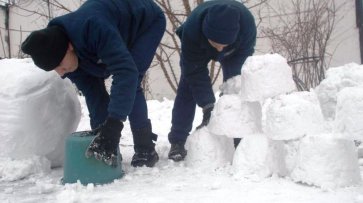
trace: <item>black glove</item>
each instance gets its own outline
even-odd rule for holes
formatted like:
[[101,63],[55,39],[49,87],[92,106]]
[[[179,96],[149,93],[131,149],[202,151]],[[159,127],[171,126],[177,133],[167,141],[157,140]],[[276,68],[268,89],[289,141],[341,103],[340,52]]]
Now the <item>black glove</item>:
[[100,127],[94,130],[94,132],[96,135],[92,141],[87,149],[85,154],[87,158],[94,156],[97,160],[102,161],[108,165],[115,167],[117,166],[117,158],[119,143],[121,135],[121,131],[123,128],[123,124],[120,120],[113,118],[108,118]]
[[211,116],[211,112],[212,112],[214,108],[214,104],[211,104],[207,105],[207,106],[203,108],[203,118],[202,123],[198,126],[195,128],[198,130],[205,126],[207,126],[210,120]]

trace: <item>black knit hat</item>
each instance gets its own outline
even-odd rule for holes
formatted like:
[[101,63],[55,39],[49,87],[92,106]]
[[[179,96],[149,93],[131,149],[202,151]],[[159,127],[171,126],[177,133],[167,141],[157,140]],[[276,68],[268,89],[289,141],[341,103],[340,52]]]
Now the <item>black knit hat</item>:
[[202,27],[204,35],[209,39],[215,42],[222,44],[232,44],[237,38],[240,28],[240,14],[239,9],[230,5],[216,5],[209,9],[203,22],[203,26]]
[[47,28],[35,31],[31,33],[21,45],[21,50],[26,54],[30,55],[37,66],[42,69],[46,71],[50,71],[56,68],[60,63],[63,59],[65,55],[68,48],[69,40],[66,34],[63,29],[57,26],[52,26]]

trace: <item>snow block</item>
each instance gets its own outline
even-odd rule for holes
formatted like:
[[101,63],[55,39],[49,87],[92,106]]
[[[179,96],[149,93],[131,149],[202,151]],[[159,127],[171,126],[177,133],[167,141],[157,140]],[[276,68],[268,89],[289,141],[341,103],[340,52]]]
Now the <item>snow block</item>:
[[241,96],[243,101],[258,101],[263,102],[265,99],[296,90],[295,84],[292,77],[292,71],[285,58],[278,54],[265,54],[267,55],[254,56],[248,57],[245,63],[242,68],[241,79]]
[[266,107],[265,133],[270,139],[277,140],[288,140],[297,139],[307,134],[311,134],[322,133],[324,130],[324,120],[318,101],[314,92],[295,92],[288,95],[281,95],[273,99],[271,103]]
[[46,72],[34,66],[33,62],[29,59],[5,59],[0,61],[0,68],[2,72],[0,76],[2,83],[0,87],[0,127],[1,131],[0,136],[0,157],[9,157],[15,159],[23,159],[28,158],[34,155],[43,156],[50,160],[53,167],[62,165],[64,157],[64,141],[67,136],[76,130],[81,117],[81,107],[74,87],[68,79],[63,80],[54,71],[50,72]]
[[243,138],[236,150],[233,161],[233,169],[236,176],[240,176],[260,180],[270,176],[274,174],[284,177],[290,175],[291,171],[295,168],[296,164],[298,147],[299,147],[299,140],[291,141],[271,140],[263,134],[257,134],[253,135],[249,135]]
[[263,179],[272,175],[271,164],[271,157],[269,139],[265,135],[261,134],[257,134],[253,135],[249,135],[244,137],[241,141],[236,150],[234,154],[232,167],[234,172],[235,176],[249,178],[259,180]]
[[326,78],[315,88],[322,110],[324,117],[329,120],[333,120],[335,117],[337,98],[337,94],[343,89],[347,87],[353,87],[363,85],[363,65],[359,65],[354,63],[350,63],[340,67],[329,68],[326,72]]
[[223,95],[218,101],[212,115],[208,128],[211,133],[218,135],[222,135],[230,137],[240,138],[247,134],[261,133],[261,123],[262,115],[261,104],[258,102],[242,102],[238,95]]
[[337,94],[337,98],[336,113],[334,123],[335,123],[334,127],[334,132],[344,134],[348,138],[363,141],[363,85],[358,87],[347,87],[342,90]]
[[185,161],[188,166],[196,167],[204,169],[214,169],[225,166],[231,164],[233,156],[234,150],[233,139],[224,136],[220,136],[210,133],[206,127],[204,127],[199,130],[197,130],[192,134],[188,138],[186,144],[187,155]]
[[344,139],[342,135],[336,134],[321,134],[317,135],[305,136],[301,141],[300,146],[298,151],[296,167],[294,169],[291,174],[291,178],[295,181],[317,186],[326,189],[335,189],[333,188],[352,186],[361,183],[361,179],[356,148],[354,142],[348,139]]

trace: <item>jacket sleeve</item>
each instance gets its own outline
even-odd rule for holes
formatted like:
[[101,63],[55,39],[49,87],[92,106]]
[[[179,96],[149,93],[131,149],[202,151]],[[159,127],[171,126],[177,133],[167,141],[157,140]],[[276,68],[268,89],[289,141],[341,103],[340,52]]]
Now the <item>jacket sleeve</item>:
[[108,113],[110,117],[116,118],[122,120],[126,120],[126,118],[131,112],[134,102],[136,92],[138,76],[138,71],[134,61],[116,27],[111,25],[106,22],[99,19],[90,20],[86,30],[85,29],[86,43],[90,50],[95,50],[97,55],[103,62],[112,76],[112,84],[110,94],[110,101],[108,107]]
[[180,63],[182,72],[182,77],[184,77],[189,85],[192,92],[193,97],[195,100],[198,106],[202,108],[206,106],[215,102],[215,99],[212,87],[211,80],[209,76],[208,64],[210,60],[199,46],[198,47],[198,42],[193,41],[185,32],[183,32],[182,41],[182,50],[181,59]]
[[222,59],[220,62],[225,71],[224,72],[224,80],[228,80],[230,78],[241,74],[241,70],[244,63],[248,57],[253,55],[256,42],[256,29],[255,26],[252,30],[251,27],[248,32],[241,37],[242,43],[241,41],[240,45],[234,53]]

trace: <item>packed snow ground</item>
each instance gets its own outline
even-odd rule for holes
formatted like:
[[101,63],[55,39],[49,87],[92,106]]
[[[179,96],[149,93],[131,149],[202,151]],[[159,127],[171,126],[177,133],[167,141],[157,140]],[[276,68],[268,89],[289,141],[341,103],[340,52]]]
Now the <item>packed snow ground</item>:
[[[338,106],[340,117],[340,123],[328,122],[323,130],[313,124],[305,124],[314,127],[306,134],[318,134],[307,138],[298,133],[308,126],[298,126],[294,129],[286,128],[286,124],[275,122],[260,124],[279,114],[279,120],[289,119],[292,123],[314,115],[317,99],[308,92],[301,95],[283,96],[273,98],[269,107],[263,108],[252,99],[262,100],[272,91],[245,94],[246,98],[238,94],[242,89],[240,79],[234,78],[224,90],[226,94],[217,105],[212,122],[223,121],[223,115],[230,120],[224,120],[227,125],[219,128],[216,123],[192,134],[188,143],[189,155],[185,162],[175,163],[166,158],[170,146],[167,139],[170,125],[173,101],[148,101],[149,115],[153,125],[153,131],[159,135],[156,148],[161,159],[154,168],[132,168],[130,163],[133,152],[132,136],[128,123],[125,124],[120,145],[120,150],[123,156],[123,168],[126,174],[123,178],[110,184],[100,186],[75,184],[61,185],[60,180],[63,174],[63,168],[49,168],[53,165],[51,157],[30,155],[22,158],[13,158],[1,153],[0,160],[0,202],[318,202],[363,202],[363,184],[346,187],[335,187],[341,184],[331,180],[332,185],[320,185],[331,177],[322,176],[323,172],[329,175],[335,174],[325,170],[324,164],[336,162],[340,164],[346,164],[354,169],[354,157],[340,157],[344,154],[351,154],[353,148],[346,134],[352,134],[343,128],[350,125],[356,139],[362,137],[360,126],[350,122],[352,117],[359,122],[361,117],[348,107],[360,107],[360,94],[354,94],[354,97],[347,93],[337,99],[335,95],[344,87],[359,88],[360,83],[346,85],[350,74],[357,79],[356,69],[361,66],[355,65],[352,71],[342,74],[343,82],[332,85],[321,86],[318,95],[330,104],[325,110],[324,117],[333,115],[331,106]],[[302,152],[307,152],[301,158],[306,160],[307,156],[316,156],[316,158],[294,164],[300,170],[289,171],[289,159],[295,155],[294,141],[280,141],[285,139],[301,139]],[[235,153],[232,146],[232,138],[220,136],[216,134],[231,133],[227,130],[237,121],[244,123],[239,130],[252,135],[232,135],[245,138]],[[285,170],[280,169],[282,164],[272,166],[266,163],[270,145],[277,149],[286,149],[294,152],[287,154],[286,160],[272,159],[284,162]],[[81,110],[81,119],[77,131],[89,129],[88,113],[83,96],[79,97]],[[29,66],[29,61],[12,59],[0,61],[0,68],[5,69],[9,64],[18,71],[17,67]],[[7,114],[0,117],[1,126],[11,125],[12,116]],[[8,85],[8,89],[0,94],[3,101],[10,98],[8,93],[18,90]],[[300,117],[290,113],[300,109],[302,105],[308,110]],[[202,113],[198,108],[194,127],[201,122]],[[12,82],[8,76],[2,75],[1,85]],[[271,144],[262,132],[267,130],[274,140]],[[6,143],[10,145],[28,137],[24,135]],[[363,177],[363,160],[359,159],[359,173]],[[1,107],[1,112],[7,112],[11,103]],[[25,88],[33,83],[22,80],[22,84]],[[234,153],[238,155],[232,166],[230,162]],[[314,173],[305,173],[315,167],[320,169]],[[325,152],[332,154],[324,159],[320,156]],[[357,177],[354,172],[344,174],[352,177]],[[270,63],[281,59],[269,57]],[[254,64],[254,69],[249,69],[258,72],[258,65]],[[314,179],[320,176],[322,180],[309,180],[309,176]],[[335,140],[330,138],[332,134],[338,134]],[[0,134],[2,139],[9,130]],[[331,129],[330,133],[324,135],[326,129]],[[317,123],[323,118],[314,118]],[[261,75],[272,75],[262,71]],[[291,106],[291,102],[300,105]],[[331,171],[343,169],[338,167]],[[287,108],[276,108],[280,105]],[[282,91],[280,86],[276,91]],[[240,109],[250,109],[245,112]],[[260,112],[260,117],[254,116]],[[341,180],[342,176],[334,179]],[[347,116],[344,112],[351,112]],[[34,137],[35,141],[41,137]],[[264,84],[261,80],[258,84]],[[50,138],[53,142],[56,138]]]

